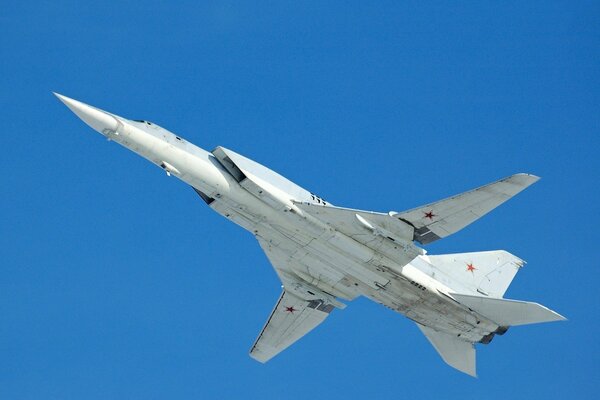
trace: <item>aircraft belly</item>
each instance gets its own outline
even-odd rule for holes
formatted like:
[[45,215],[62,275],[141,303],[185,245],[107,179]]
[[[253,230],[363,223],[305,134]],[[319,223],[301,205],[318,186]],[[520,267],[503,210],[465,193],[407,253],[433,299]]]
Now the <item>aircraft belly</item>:
[[[332,228],[293,212],[282,210],[277,210],[262,202],[243,187],[233,184],[229,189],[227,196],[218,197],[209,205],[215,210],[245,229],[262,236],[273,230],[283,237],[280,241],[291,241],[296,248],[303,248],[316,259],[325,263],[328,267],[342,274],[347,284],[355,286],[366,286],[372,289],[383,287],[388,284],[389,280],[382,271],[392,266],[399,267],[408,262],[410,257],[392,260],[380,253],[381,242],[377,241],[377,249],[373,249],[367,244],[361,243]],[[319,278],[332,275],[329,270],[320,271],[319,262],[306,268],[303,272],[310,276]]]
[[[379,241],[361,243],[337,231],[312,225],[292,213],[246,206],[252,200],[242,205],[229,197],[216,199],[209,206],[243,228],[263,237],[269,237],[273,243],[290,261],[287,272],[324,291],[342,299],[351,300],[361,294],[423,325],[475,342],[498,328],[488,321],[483,324],[471,313],[448,299],[444,299],[436,292],[412,281],[403,273],[413,269],[409,263],[409,258],[396,257],[392,260],[369,246],[378,247]],[[244,188],[239,195],[244,196]]]
[[[282,246],[289,248],[291,257],[304,267],[299,272],[319,280],[327,280],[328,284],[334,285],[344,279],[343,287],[356,286],[367,286],[375,289],[386,284],[390,281],[375,269],[369,262],[373,260],[374,256],[373,251],[334,230],[323,228],[319,230],[314,226],[309,229],[304,229],[308,223],[302,221],[292,224],[295,218],[294,214],[286,213],[289,219],[286,225],[270,221],[264,223],[262,228],[279,237]],[[353,287],[352,292],[357,290]]]
[[248,212],[246,208],[226,200],[227,199],[215,199],[209,206],[218,213],[248,231],[254,231],[261,220],[261,217]]
[[[245,206],[236,203],[229,198],[220,198],[209,204],[213,209],[248,231],[273,238],[276,246],[292,261],[287,272],[299,277],[306,282],[324,291],[342,299],[351,300],[361,294],[425,326],[476,342],[497,328],[493,323],[479,321],[472,313],[430,291],[419,288],[402,276],[403,268],[394,263],[386,262],[382,256],[338,232],[324,229],[319,232],[314,226],[309,230],[302,229],[302,224],[279,224]],[[288,213],[285,220],[295,219]]]
[[308,244],[305,248],[307,252],[322,260],[347,276],[352,278],[356,283],[365,285],[374,289],[381,286],[385,286],[390,280],[368,269],[366,263],[356,259],[353,255],[340,251],[322,240],[316,239]]
[[488,321],[481,318],[457,305],[449,302],[435,294],[416,288],[407,281],[399,280],[393,280],[391,284],[382,289],[365,293],[365,296],[401,314],[414,321],[439,331],[460,337],[473,342],[477,342],[490,333],[494,331],[499,327]]
[[293,254],[292,258],[296,261],[295,265],[298,265],[299,269],[293,271],[294,273],[309,283],[328,293],[334,294],[344,299],[351,300],[355,298],[360,294],[353,282],[352,278],[333,267],[326,261],[318,258],[314,255],[302,249]]
[[268,242],[270,246],[276,250],[285,261],[276,270],[285,269],[286,273],[292,274],[304,281],[324,291],[342,299],[351,300],[361,294],[353,283],[355,280],[348,279],[348,275],[344,271],[339,269],[332,260],[330,255],[325,256],[312,250],[307,244],[313,239],[301,232],[297,232],[277,225],[266,226],[262,225],[256,229],[261,233],[256,234]]

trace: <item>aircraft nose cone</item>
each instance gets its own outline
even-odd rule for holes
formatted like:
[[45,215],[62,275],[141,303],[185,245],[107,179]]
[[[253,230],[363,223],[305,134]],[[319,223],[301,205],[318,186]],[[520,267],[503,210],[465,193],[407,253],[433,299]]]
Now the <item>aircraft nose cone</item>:
[[110,114],[81,102],[59,94],[58,93],[54,93],[66,106],[88,125],[97,131],[103,134],[107,134],[110,131],[116,131],[118,126],[118,122],[117,118]]

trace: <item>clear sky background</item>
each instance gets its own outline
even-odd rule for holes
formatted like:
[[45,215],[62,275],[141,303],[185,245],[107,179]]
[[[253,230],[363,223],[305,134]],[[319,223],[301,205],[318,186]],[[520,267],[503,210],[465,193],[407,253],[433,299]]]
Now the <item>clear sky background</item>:
[[[2,156],[0,220],[0,399],[196,399],[208,398],[315,399],[360,398],[458,399],[593,398],[600,380],[598,273],[600,86],[600,6],[598,2],[328,2],[169,2],[3,1],[0,16],[0,104]],[[151,120],[209,150],[220,144],[261,162],[336,205],[380,211],[400,211],[467,190],[517,172],[540,174],[543,180],[460,233],[426,247],[431,254],[505,249],[529,261],[506,293],[509,298],[537,301],[567,316],[570,321],[514,328],[488,346],[478,345],[478,380],[447,367],[411,321],[365,299],[358,299],[267,365],[257,363],[246,354],[280,294],[280,282],[252,236],[211,211],[189,187],[91,130],[51,94],[52,90],[129,118]]]

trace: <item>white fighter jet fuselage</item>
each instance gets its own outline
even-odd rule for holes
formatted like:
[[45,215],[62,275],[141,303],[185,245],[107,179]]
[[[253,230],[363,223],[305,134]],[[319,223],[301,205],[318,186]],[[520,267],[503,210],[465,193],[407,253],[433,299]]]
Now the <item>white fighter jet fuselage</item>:
[[280,352],[321,323],[333,309],[346,307],[339,299],[350,301],[362,295],[408,317],[416,323],[447,363],[468,374],[475,375],[475,343],[489,343],[495,334],[502,334],[512,325],[561,320],[562,316],[538,304],[503,299],[502,295],[524,262],[510,253],[499,251],[430,256],[413,242],[426,244],[459,230],[536,181],[537,176],[518,174],[463,194],[402,213],[377,213],[336,207],[267,168],[230,150],[219,147],[210,153],[151,122],[129,120],[57,94],[58,98],[86,123],[110,140],[118,143],[148,160],[191,186],[212,209],[253,234],[267,255],[283,284],[284,291],[250,353],[255,359],[264,362]]

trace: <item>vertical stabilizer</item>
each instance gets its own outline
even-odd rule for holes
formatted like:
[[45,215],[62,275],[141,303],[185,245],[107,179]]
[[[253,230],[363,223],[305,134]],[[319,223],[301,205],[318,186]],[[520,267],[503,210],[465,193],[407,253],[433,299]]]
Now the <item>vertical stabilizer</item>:
[[466,289],[468,294],[482,294],[487,296],[501,298],[504,294],[518,271],[524,264],[523,260],[503,250],[494,251],[463,253],[429,256],[428,259],[429,263],[446,275],[450,277],[450,281],[444,283],[453,288],[453,284],[458,281],[459,285],[455,285],[455,290],[462,293]]

